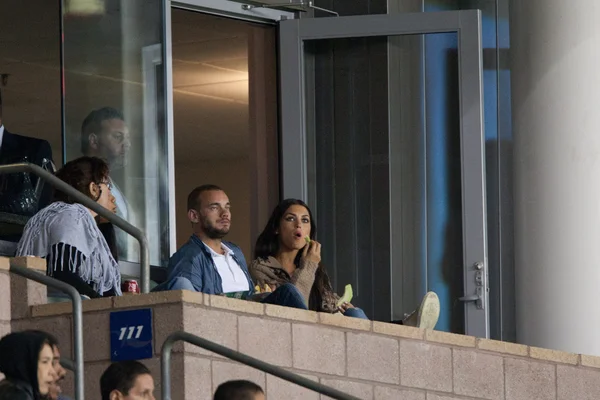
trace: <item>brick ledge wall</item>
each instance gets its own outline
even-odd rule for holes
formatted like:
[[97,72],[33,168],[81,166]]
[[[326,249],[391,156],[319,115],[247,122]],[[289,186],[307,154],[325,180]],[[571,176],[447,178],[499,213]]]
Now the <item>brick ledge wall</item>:
[[[154,358],[146,361],[157,379],[160,375],[158,354],[165,337],[174,330],[183,329],[349,392],[361,398],[377,400],[392,399],[424,400],[477,399],[503,400],[538,399],[600,399],[600,357],[575,354],[434,331],[293,309],[183,291],[174,291],[144,295],[83,301],[86,371],[86,390],[90,398],[97,398],[99,373],[109,364],[109,342],[108,321],[110,311],[146,307],[154,308]],[[192,346],[178,344],[175,348],[173,367],[176,372],[173,378],[174,398],[208,399],[218,384],[227,379],[243,377],[252,379],[266,388],[269,399],[318,399],[316,394]],[[56,334],[61,339],[63,355],[71,355],[71,303],[39,304],[27,307],[26,315],[11,315],[11,305],[0,302],[0,330],[10,328],[17,330],[35,327]],[[27,293],[11,291],[11,303],[23,298],[40,303],[39,287],[27,286]],[[8,274],[0,262],[0,292],[19,284],[18,278]]]

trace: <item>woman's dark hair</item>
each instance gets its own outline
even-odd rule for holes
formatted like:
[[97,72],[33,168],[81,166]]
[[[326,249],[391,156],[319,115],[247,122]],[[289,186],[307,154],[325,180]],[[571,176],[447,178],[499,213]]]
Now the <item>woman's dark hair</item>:
[[33,393],[33,398],[37,400],[42,397],[39,392],[38,371],[38,365],[40,353],[45,345],[50,345],[48,338],[45,334],[33,331],[24,331],[11,333],[5,336],[0,339],[0,373],[4,374],[8,380],[24,382],[30,385]]
[[[316,224],[311,211],[307,204],[301,200],[297,199],[286,199],[279,203],[273,211],[265,227],[259,236],[256,243],[254,253],[254,258],[266,259],[270,256],[275,257],[279,250],[279,239],[277,233],[282,219],[289,208],[294,205],[302,206],[306,208],[309,214],[311,230],[310,237],[314,241],[316,234]],[[321,311],[322,305],[323,293],[333,291],[329,277],[323,265],[319,265],[315,273],[315,280],[311,289],[308,306],[310,310]],[[299,267],[302,251],[299,251],[294,261],[295,267]]]
[[[89,188],[90,183],[94,183],[99,184],[108,181],[109,177],[109,165],[103,160],[96,157],[90,157],[84,156],[71,161],[65,164],[56,174],[56,176],[80,192],[96,201],[98,200],[99,196],[96,198],[92,197]],[[54,201],[61,201],[70,204],[78,202],[74,198],[59,190],[55,190]]]
[[[282,219],[289,208],[294,205],[302,206],[306,208],[309,214],[311,230],[310,236],[311,240],[315,238],[316,232],[316,224],[309,207],[302,200],[296,199],[286,199],[278,204],[273,211],[265,227],[257,240],[254,252],[254,258],[259,258],[266,259],[270,256],[274,256],[278,253],[279,247],[279,239],[277,233]],[[296,266],[298,266],[301,255],[299,251],[295,261]]]

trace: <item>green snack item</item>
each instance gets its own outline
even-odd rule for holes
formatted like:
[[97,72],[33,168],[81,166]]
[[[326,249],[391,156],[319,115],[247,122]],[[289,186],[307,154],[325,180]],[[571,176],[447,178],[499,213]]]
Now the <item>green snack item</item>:
[[336,304],[336,307],[340,307],[343,303],[350,303],[353,297],[353,290],[351,284],[347,284],[345,287],[344,294],[338,301]]
[[311,240],[309,236],[305,236],[305,240],[307,244],[310,244]]

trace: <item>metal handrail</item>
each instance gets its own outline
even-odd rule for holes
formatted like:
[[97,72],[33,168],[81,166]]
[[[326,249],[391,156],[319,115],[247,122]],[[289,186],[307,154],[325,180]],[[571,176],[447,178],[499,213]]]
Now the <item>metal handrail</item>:
[[136,239],[139,243],[140,251],[140,284],[142,293],[148,293],[150,290],[150,276],[149,257],[148,240],[142,231],[114,213],[105,208],[65,182],[55,176],[37,165],[30,163],[15,163],[17,164],[0,165],[0,175],[9,173],[28,172],[32,173],[43,179],[57,189],[73,197],[80,203],[93,211]]
[[82,312],[82,303],[80,295],[74,287],[63,282],[29,269],[18,266],[13,264],[13,258],[10,261],[10,272],[66,293],[71,297],[73,309],[73,326],[75,365],[74,371],[75,373],[75,400],[84,400],[84,368],[83,345]]
[[162,396],[162,400],[171,400],[171,386],[170,377],[171,351],[175,342],[180,341],[184,341],[221,355],[278,377],[335,399],[342,400],[360,400],[360,399],[330,387],[311,380],[297,374],[288,371],[282,368],[247,355],[184,331],[177,331],[168,336],[163,344],[161,352],[161,374]]
[[73,360],[61,357],[60,362],[61,366],[66,369],[71,371],[75,371],[75,367],[74,362]]

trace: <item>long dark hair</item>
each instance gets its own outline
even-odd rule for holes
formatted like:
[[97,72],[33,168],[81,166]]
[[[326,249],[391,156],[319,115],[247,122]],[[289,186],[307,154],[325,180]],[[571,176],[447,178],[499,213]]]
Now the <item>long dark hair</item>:
[[[306,208],[309,215],[311,230],[310,236],[311,240],[315,239],[316,233],[316,224],[310,209],[303,200],[295,199],[286,199],[278,204],[273,211],[265,227],[257,240],[254,252],[254,258],[266,259],[270,256],[275,257],[279,250],[279,239],[276,233],[278,230],[282,219],[289,208],[294,205],[302,206]],[[294,263],[298,268],[301,255],[299,251]]]
[[23,331],[10,333],[0,339],[0,372],[4,374],[7,379],[14,382],[18,381],[26,383],[31,386],[34,400],[46,398],[40,394],[38,376],[38,362],[41,351],[45,345],[50,345],[48,337],[44,334],[33,331]]
[[[277,233],[282,219],[289,208],[294,205],[297,205],[305,207],[309,215],[311,229],[310,236],[311,240],[314,240],[316,236],[316,223],[311,211],[307,204],[301,200],[297,199],[285,199],[276,206],[271,215],[265,227],[259,236],[255,245],[254,256],[255,259],[266,259],[270,256],[275,257],[279,250],[279,239]],[[323,295],[326,292],[333,292],[330,280],[325,269],[321,263],[315,273],[315,280],[310,292],[309,303],[309,309],[321,312]],[[302,255],[302,251],[299,251],[295,258],[294,263],[298,268]]]

